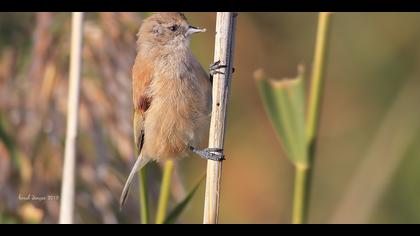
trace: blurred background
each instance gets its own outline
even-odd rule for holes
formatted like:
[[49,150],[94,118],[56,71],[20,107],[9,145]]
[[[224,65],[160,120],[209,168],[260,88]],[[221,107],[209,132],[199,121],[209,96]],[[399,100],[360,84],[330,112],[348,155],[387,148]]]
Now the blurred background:
[[[332,25],[320,127],[314,171],[309,219],[309,223],[420,223],[420,80],[420,13],[335,13],[332,18]],[[55,199],[24,200],[28,196],[60,196],[60,190],[65,137],[71,13],[0,13],[0,223],[58,223],[59,201]],[[302,62],[309,71],[312,62],[317,22],[317,13],[240,13],[238,20],[234,63],[235,70],[229,104],[227,133],[223,171],[220,223],[290,223],[293,176],[293,167],[286,157],[266,115],[253,78],[253,72],[260,67],[272,78],[294,77],[297,72],[297,65]],[[83,58],[84,65],[81,92],[79,133],[77,154],[76,223],[140,223],[137,185],[133,188],[124,211],[119,211],[118,200],[126,177],[134,161],[132,138],[131,69],[136,51],[136,33],[146,13],[86,13],[85,20]],[[194,156],[178,161],[173,182],[171,207],[184,198],[205,172],[206,162]],[[192,50],[205,68],[213,61],[215,13],[185,13],[192,25],[208,28],[207,33],[195,35],[192,40]],[[202,223],[204,183],[178,221],[182,223]],[[150,199],[153,206],[157,199],[161,175],[159,165],[151,164],[148,168]]]

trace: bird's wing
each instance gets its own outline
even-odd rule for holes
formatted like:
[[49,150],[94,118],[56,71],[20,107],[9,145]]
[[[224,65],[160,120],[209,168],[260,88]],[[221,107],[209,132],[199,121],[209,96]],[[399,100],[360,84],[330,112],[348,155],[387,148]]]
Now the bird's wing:
[[145,113],[149,107],[151,103],[151,97],[147,93],[147,88],[150,84],[153,74],[153,64],[149,61],[145,60],[141,58],[136,58],[136,60],[132,73],[133,100],[134,110],[133,122],[134,132],[134,137],[137,150],[137,154],[140,154],[144,143],[144,127]]
[[134,110],[133,122],[134,134],[134,140],[136,145],[137,153],[138,157],[128,177],[121,195],[120,200],[120,209],[123,206],[128,195],[130,186],[133,179],[136,173],[143,167],[148,163],[149,159],[140,153],[142,149],[144,142],[144,127],[145,113],[149,107],[151,102],[151,97],[147,95],[147,88],[152,78],[153,72],[153,66],[151,63],[140,59],[142,58],[136,58],[136,61],[132,73],[133,100]]

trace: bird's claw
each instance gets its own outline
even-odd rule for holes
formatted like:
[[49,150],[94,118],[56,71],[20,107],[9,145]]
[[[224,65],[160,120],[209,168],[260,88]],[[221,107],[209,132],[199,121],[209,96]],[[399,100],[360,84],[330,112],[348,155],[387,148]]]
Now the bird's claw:
[[222,62],[219,60],[213,63],[209,66],[209,72],[211,76],[212,76],[216,74],[223,74],[225,73],[217,69],[226,68],[227,66],[228,65],[223,65],[219,64]]
[[203,150],[204,157],[207,159],[215,161],[221,161],[225,160],[225,158],[222,152],[223,152],[223,149],[217,148],[208,148]]
[[198,150],[195,148],[191,146],[189,146],[189,150],[195,153],[201,157],[205,159],[216,161],[221,161],[225,160],[225,158],[222,152],[223,152],[223,149],[217,148],[209,148],[202,150]]

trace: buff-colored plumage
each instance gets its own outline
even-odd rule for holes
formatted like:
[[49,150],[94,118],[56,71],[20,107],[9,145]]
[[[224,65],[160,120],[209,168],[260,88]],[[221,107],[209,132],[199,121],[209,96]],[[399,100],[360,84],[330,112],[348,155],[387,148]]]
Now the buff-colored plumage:
[[189,46],[189,35],[188,29],[189,25],[184,15],[180,13],[157,13],[144,20],[138,34],[138,52],[132,72],[133,100],[134,110],[134,137],[139,157],[129,176],[120,201],[121,206],[124,202],[131,182],[136,172],[151,160],[159,161],[178,158],[185,156],[189,145],[198,145],[208,125],[210,117],[211,85],[208,75],[193,55]]

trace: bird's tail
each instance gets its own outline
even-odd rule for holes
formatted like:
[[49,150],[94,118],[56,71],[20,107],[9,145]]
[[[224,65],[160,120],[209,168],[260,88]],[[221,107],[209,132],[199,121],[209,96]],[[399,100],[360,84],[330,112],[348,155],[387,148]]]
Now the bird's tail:
[[121,195],[120,200],[120,209],[122,209],[128,195],[131,183],[133,179],[137,172],[143,168],[149,161],[149,159],[142,156],[142,154],[140,154],[137,159],[128,177]]

